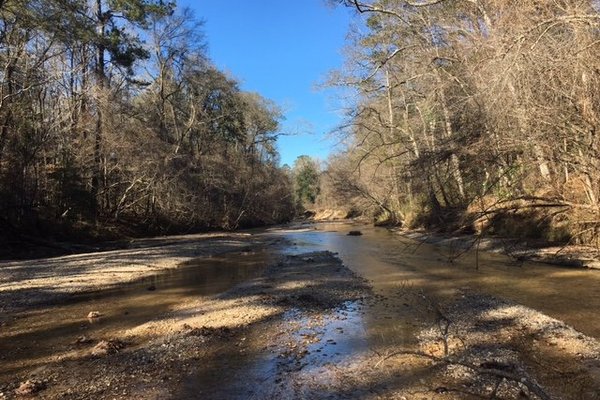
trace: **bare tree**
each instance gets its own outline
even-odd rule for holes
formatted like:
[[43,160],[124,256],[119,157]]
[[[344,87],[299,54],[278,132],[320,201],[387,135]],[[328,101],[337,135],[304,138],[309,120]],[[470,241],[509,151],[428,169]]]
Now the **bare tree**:
[[[347,158],[354,161],[347,166],[355,182],[361,182],[362,191],[375,195],[384,179],[388,188],[405,188],[383,202],[410,224],[431,223],[457,229],[470,225],[477,216],[490,212],[489,205],[518,201],[528,210],[528,203],[555,205],[538,215],[556,228],[550,236],[583,240],[578,233],[590,227],[581,221],[597,221],[599,188],[597,141],[599,72],[595,65],[600,44],[598,6],[594,1],[564,1],[540,4],[505,0],[417,1],[407,0],[363,2],[351,0],[338,2],[354,9],[367,28],[353,39],[346,70],[334,75],[331,84],[354,88],[358,98],[350,110],[344,132],[351,137]],[[366,181],[361,166],[371,165],[371,176]],[[557,232],[567,225],[568,232]]]

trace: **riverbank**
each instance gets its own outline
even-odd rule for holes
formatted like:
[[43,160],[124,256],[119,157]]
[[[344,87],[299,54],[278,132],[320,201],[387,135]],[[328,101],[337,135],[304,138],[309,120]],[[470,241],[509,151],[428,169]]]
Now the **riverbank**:
[[520,261],[531,261],[567,267],[581,268],[600,269],[600,250],[589,246],[571,245],[554,245],[546,243],[512,238],[488,237],[480,237],[473,235],[449,235],[420,230],[405,230],[393,228],[392,231],[412,240],[444,247],[454,251],[458,257],[463,252],[473,250],[504,254]]
[[124,223],[119,225],[109,226],[100,225],[97,229],[88,224],[68,232],[52,232],[49,227],[46,234],[42,232],[27,233],[14,229],[10,229],[0,232],[0,262],[13,261],[25,261],[34,259],[51,258],[73,255],[77,255],[149,247],[162,246],[170,243],[175,244],[200,238],[235,236],[240,231],[226,231],[217,229],[199,228],[195,230],[182,227],[175,227],[168,231],[160,231],[156,229],[147,229]]
[[[301,329],[319,330],[326,315],[343,312],[351,303],[360,301],[368,295],[369,289],[364,281],[342,265],[330,252],[285,256],[274,262],[262,274],[216,296],[185,296],[163,313],[126,329],[116,329],[101,335],[89,334],[86,327],[95,325],[82,313],[77,328],[50,349],[39,349],[40,354],[27,365],[17,362],[11,365],[4,352],[0,390],[0,398],[18,398],[27,392],[48,399],[86,399],[90,398],[131,399],[196,398],[246,398],[247,390],[266,389],[248,383],[267,378],[270,383],[294,369],[301,369],[307,346],[313,341],[308,334],[302,334]],[[6,343],[24,334],[11,329],[12,322],[3,326],[2,342]],[[16,316],[19,320],[39,311],[53,313],[52,308],[23,311]],[[114,317],[110,312],[100,309],[101,318],[97,322]],[[255,359],[265,354],[271,357],[264,365]],[[34,344],[29,352],[37,352]],[[19,371],[11,377],[10,371]]]
[[[319,229],[273,230],[263,234],[247,236],[176,238],[162,246],[152,238],[153,246],[110,255],[94,254],[87,263],[59,266],[69,260],[57,260],[54,266],[40,267],[39,283],[46,279],[46,286],[32,286],[27,274],[13,276],[22,291],[32,294],[55,282],[61,294],[5,308],[0,334],[0,399],[38,398],[43,399],[246,399],[251,398],[354,399],[598,399],[600,388],[600,345],[597,339],[582,334],[561,321],[519,303],[486,293],[487,286],[476,286],[459,264],[428,269],[429,260],[411,250],[396,254],[398,264],[382,264],[370,251],[383,256],[383,244],[394,250],[405,244],[386,232],[364,229],[361,237],[346,235],[357,226],[334,224]],[[167,267],[157,279],[125,284],[107,281],[105,271],[144,271],[142,263]],[[456,276],[456,283],[447,280],[446,270]],[[98,278],[72,282],[87,274]],[[495,266],[486,264],[484,272],[494,271]],[[366,245],[375,239],[376,247]]]
[[14,312],[26,307],[56,303],[81,293],[104,290],[151,276],[163,271],[177,268],[180,264],[198,257],[204,257],[247,249],[257,249],[269,244],[267,240],[242,233],[210,233],[204,234],[151,238],[132,241],[127,249],[88,253],[50,258],[21,261],[0,262],[0,312],[5,313]]

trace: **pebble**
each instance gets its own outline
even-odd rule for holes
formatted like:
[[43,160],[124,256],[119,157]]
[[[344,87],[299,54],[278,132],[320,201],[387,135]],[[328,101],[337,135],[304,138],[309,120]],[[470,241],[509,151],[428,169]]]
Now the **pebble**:
[[74,343],[77,344],[86,344],[91,342],[93,340],[88,337],[84,335],[78,337],[77,338]]
[[45,388],[44,382],[37,380],[28,380],[21,383],[19,387],[15,390],[15,394],[19,396],[28,396],[39,392]]
[[91,355],[97,357],[105,356],[111,354],[118,352],[123,346],[122,342],[117,341],[113,341],[101,340],[91,351]]

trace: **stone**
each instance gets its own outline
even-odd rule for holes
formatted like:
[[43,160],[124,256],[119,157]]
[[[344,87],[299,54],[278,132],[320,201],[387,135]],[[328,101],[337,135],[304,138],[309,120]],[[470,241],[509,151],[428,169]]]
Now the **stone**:
[[21,383],[19,387],[15,390],[15,394],[19,396],[27,396],[32,395],[39,392],[45,388],[44,382],[37,380],[28,380]]
[[102,357],[108,355],[113,354],[117,352],[124,347],[123,343],[117,340],[101,340],[91,351],[91,355],[95,357]]
[[74,340],[74,344],[86,344],[91,342],[93,340],[88,337],[84,335],[77,337],[75,341]]

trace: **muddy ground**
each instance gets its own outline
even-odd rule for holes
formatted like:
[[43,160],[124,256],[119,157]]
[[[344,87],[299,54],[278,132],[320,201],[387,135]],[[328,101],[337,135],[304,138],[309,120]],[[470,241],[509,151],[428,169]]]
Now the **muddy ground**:
[[[383,293],[346,267],[334,253],[323,251],[289,255],[281,250],[286,246],[282,238],[248,236],[212,238],[115,253],[56,259],[46,269],[44,260],[0,270],[0,298],[3,308],[0,329],[0,399],[27,398],[54,399],[460,399],[600,399],[600,344],[563,323],[526,307],[463,288],[438,296],[404,281]],[[148,273],[144,268],[173,268],[198,256],[214,260],[232,258],[266,265],[260,272],[216,294],[183,292],[153,300],[168,291],[160,286],[132,286],[138,297],[128,298],[125,309],[108,302],[106,308],[95,310],[101,303],[74,296],[73,305],[62,304],[74,294],[103,289],[109,292]],[[58,327],[49,321],[59,318],[70,319],[67,325]],[[130,302],[149,304],[137,315]],[[101,316],[88,319],[88,312],[97,311]],[[114,267],[107,273],[106,264]],[[106,329],[96,329],[106,323]]]

